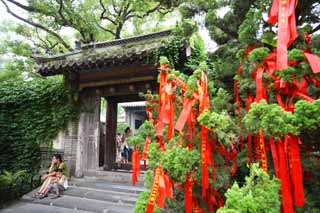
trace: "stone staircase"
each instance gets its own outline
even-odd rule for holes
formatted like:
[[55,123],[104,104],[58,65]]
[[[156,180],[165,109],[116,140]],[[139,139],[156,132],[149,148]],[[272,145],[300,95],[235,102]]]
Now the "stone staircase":
[[[52,213],[57,212],[57,213],[64,212],[91,212],[114,213],[128,213],[133,212],[134,205],[140,192],[144,191],[141,180],[139,183],[138,181],[138,186],[134,187],[130,184],[128,180],[131,180],[131,174],[123,174],[114,172],[112,181],[108,180],[110,178],[105,178],[100,172],[100,176],[95,178],[87,177],[80,179],[72,179],[69,183],[69,188],[65,191],[63,193],[61,197],[57,199],[51,199],[50,196],[41,200],[32,198],[32,196],[36,190],[25,195],[24,195],[20,201],[4,209],[0,212],[29,213],[40,213],[48,212]],[[122,182],[116,182],[113,180],[122,180]],[[124,176],[128,176],[127,180],[123,178]],[[123,177],[121,178],[115,178],[118,176]],[[109,171],[107,175],[111,175]],[[123,182],[125,180],[128,182]]]

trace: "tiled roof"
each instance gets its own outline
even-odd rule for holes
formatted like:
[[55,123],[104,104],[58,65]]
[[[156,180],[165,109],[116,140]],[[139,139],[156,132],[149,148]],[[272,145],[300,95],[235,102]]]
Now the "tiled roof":
[[151,63],[148,58],[151,52],[165,45],[169,38],[171,33],[171,30],[165,31],[139,36],[124,39],[120,39],[106,42],[99,42],[82,46],[81,49],[73,51],[68,53],[45,57],[39,56],[33,56],[37,62],[37,70],[41,75],[46,76],[54,75],[72,71],[80,72],[84,70],[88,71],[90,69],[97,69],[108,66],[108,67],[123,64],[130,64],[134,63],[145,64]]

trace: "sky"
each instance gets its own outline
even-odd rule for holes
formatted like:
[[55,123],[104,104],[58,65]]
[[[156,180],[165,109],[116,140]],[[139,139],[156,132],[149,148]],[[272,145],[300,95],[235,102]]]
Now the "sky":
[[[208,30],[205,27],[203,23],[204,23],[204,17],[197,16],[196,19],[200,24],[199,25],[199,33],[203,39],[205,43],[207,51],[211,52],[217,49],[217,44],[210,38]],[[4,22],[5,21],[19,22],[19,20],[18,20],[10,15],[10,14],[6,12],[6,9],[4,5],[0,2],[0,24]],[[61,32],[64,34],[69,35],[71,35],[75,32],[69,29],[65,29]],[[15,7],[11,4],[10,3],[10,8],[16,12],[18,10],[23,17],[23,11],[16,7]],[[22,3],[26,3],[26,0],[21,0],[18,2]],[[221,14],[224,14],[225,12],[224,8],[221,12]],[[170,22],[175,22],[174,18],[173,20],[170,20]],[[1,34],[0,32],[0,36],[1,38]]]

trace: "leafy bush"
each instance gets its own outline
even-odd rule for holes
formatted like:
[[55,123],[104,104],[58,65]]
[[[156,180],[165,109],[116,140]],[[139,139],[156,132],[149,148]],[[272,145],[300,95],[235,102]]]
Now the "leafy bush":
[[40,179],[38,175],[34,176],[35,175],[26,172],[26,170],[20,170],[16,172],[15,173],[4,170],[2,174],[0,176],[0,208],[8,201],[19,198],[20,196],[34,188],[38,186],[39,182]]
[[[134,213],[139,213],[146,212],[146,208],[148,201],[150,192],[147,191],[145,192],[140,193],[138,198],[134,209]],[[156,207],[154,209],[154,213],[160,213],[160,209]]]
[[271,213],[276,213],[280,212],[280,198],[279,194],[280,184],[279,180],[275,177],[271,178],[261,169],[260,169],[258,164],[253,164],[250,169],[250,176],[245,178],[245,183],[241,188],[236,181],[230,190],[228,190],[225,195],[227,199],[226,200],[224,207],[221,208],[216,212],[221,213],[243,212],[252,213],[264,213],[262,212]]
[[77,118],[77,111],[73,102],[72,93],[64,88],[63,80],[59,77],[46,79],[36,79],[29,81],[21,81],[5,82],[0,84],[0,149],[2,154],[0,156],[0,172],[4,170],[12,171],[25,170],[29,172],[37,172],[40,166],[40,146],[49,147],[53,139],[57,136],[58,132],[66,127],[69,120]]

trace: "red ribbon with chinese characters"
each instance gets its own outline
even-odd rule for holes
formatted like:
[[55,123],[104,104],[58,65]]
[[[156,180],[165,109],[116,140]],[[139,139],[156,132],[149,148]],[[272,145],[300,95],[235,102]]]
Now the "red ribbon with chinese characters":
[[153,213],[154,207],[156,203],[159,193],[159,179],[161,171],[160,167],[156,167],[154,173],[154,177],[153,184],[150,195],[148,201],[146,209],[146,213]]

